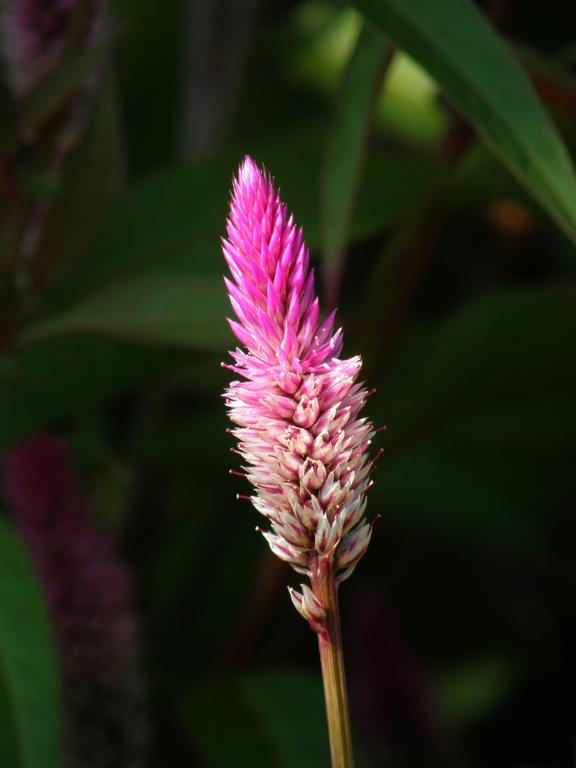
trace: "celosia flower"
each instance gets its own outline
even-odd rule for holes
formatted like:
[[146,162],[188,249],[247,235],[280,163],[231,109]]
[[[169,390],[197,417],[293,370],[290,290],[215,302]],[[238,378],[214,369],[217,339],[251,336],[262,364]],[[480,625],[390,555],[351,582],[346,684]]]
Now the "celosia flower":
[[144,765],[147,745],[144,688],[139,655],[138,623],[134,608],[129,573],[113,550],[110,542],[94,528],[87,515],[87,501],[78,493],[71,465],[60,442],[48,436],[36,436],[10,450],[5,459],[5,495],[10,514],[30,552],[40,578],[55,631],[61,664],[63,699],[65,765],[92,768],[112,768],[119,765],[134,768]]
[[[338,582],[349,576],[368,547],[372,528],[364,519],[372,462],[367,453],[374,431],[371,423],[358,415],[369,393],[357,380],[361,367],[360,356],[341,360],[342,330],[333,331],[334,311],[322,322],[304,238],[275,190],[272,179],[248,157],[243,162],[234,183],[227,228],[228,238],[223,240],[223,249],[233,280],[224,279],[237,320],[229,320],[233,332],[245,347],[231,352],[234,364],[226,366],[243,378],[231,383],[225,394],[231,420],[238,426],[231,432],[237,437],[247,479],[254,485],[253,505],[271,524],[263,533],[273,552],[299,572],[311,577],[320,560],[331,563]],[[322,627],[325,606],[309,587],[303,585],[301,593],[290,590],[294,605],[316,630]]]
[[[2,44],[2,53],[8,79],[13,90],[18,95],[26,93],[34,85],[56,67],[60,60],[64,51],[70,19],[76,0],[3,0],[0,12],[0,29]],[[102,22],[97,13],[93,26],[94,31]]]

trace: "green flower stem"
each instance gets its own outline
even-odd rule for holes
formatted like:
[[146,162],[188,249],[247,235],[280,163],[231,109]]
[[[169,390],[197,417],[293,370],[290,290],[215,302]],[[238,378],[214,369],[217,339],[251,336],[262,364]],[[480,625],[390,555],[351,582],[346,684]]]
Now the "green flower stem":
[[338,589],[332,564],[327,558],[319,557],[311,579],[314,593],[326,608],[326,629],[318,633],[318,637],[331,752],[332,768],[353,768],[354,764],[345,673],[338,598]]

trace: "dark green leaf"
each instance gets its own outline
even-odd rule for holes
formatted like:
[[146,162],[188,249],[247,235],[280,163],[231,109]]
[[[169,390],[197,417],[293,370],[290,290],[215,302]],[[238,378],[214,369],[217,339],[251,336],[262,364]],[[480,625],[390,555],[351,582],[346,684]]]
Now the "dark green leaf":
[[62,334],[93,333],[123,340],[196,349],[224,349],[232,338],[224,318],[229,311],[224,286],[221,278],[183,276],[179,277],[156,274],[144,274],[115,284],[93,295],[59,315],[44,320],[27,328],[22,335],[23,341],[32,341]]
[[[307,237],[315,238],[316,216],[315,183],[319,170],[319,145],[306,134],[269,145],[247,146],[164,169],[145,178],[117,200],[96,238],[96,242],[79,268],[54,296],[53,302],[62,305],[108,284],[113,280],[145,270],[172,274],[221,275],[225,268],[220,246],[220,238],[224,233],[232,179],[244,153],[251,152],[257,162],[266,164],[281,186],[284,196],[305,228]],[[291,152],[285,152],[289,141]]]
[[535,82],[536,86],[542,89],[552,105],[573,107],[576,102],[576,78],[568,66],[558,57],[548,55],[514,39],[510,44],[516,57]]
[[[51,298],[50,308],[63,307],[116,280],[145,270],[182,275],[221,275],[226,267],[220,247],[220,238],[224,233],[232,177],[244,153],[248,152],[273,173],[285,200],[304,230],[307,243],[312,249],[319,245],[318,191],[320,171],[321,143],[308,130],[302,135],[294,135],[273,143],[253,145],[166,169],[150,175],[124,194],[113,206],[85,259]],[[439,170],[429,163],[405,153],[371,153],[358,190],[358,200],[351,225],[350,239],[357,239],[380,233],[417,200],[437,176]]]
[[419,62],[438,82],[506,166],[545,208],[569,237],[576,241],[576,182],[571,161],[561,140],[533,91],[525,74],[507,48],[473,4],[467,0],[443,0],[439,3],[430,3],[425,0],[354,0],[351,4],[355,6],[389,38]]
[[[186,708],[185,717],[196,746],[202,755],[208,768],[223,768],[238,762],[238,753],[242,754],[242,763],[257,768],[314,768],[329,765],[328,742],[320,673],[313,675],[296,670],[273,672],[211,682],[196,690]],[[222,722],[226,723],[227,738],[222,738]]]
[[[182,101],[192,65],[187,59],[186,40],[191,9],[186,0],[171,0],[170,4],[149,2],[143,3],[139,0],[112,0],[110,4],[111,15],[122,31],[116,53],[115,60],[124,120],[128,141],[129,166],[137,175],[170,161],[177,155],[179,134],[182,129],[181,118]],[[143,62],[154,62],[154,66],[144,73]]]
[[365,144],[375,104],[386,66],[390,60],[392,50],[371,27],[363,26],[340,87],[337,110],[322,184],[322,236],[323,256],[329,273],[338,272],[343,256],[350,219],[364,157]]
[[433,699],[438,712],[449,722],[468,725],[479,721],[493,712],[511,692],[519,677],[518,660],[494,655],[485,655],[460,661],[432,675],[431,687]]
[[561,509],[576,445],[576,359],[572,353],[576,313],[576,298],[572,292],[548,289],[505,292],[477,299],[426,337],[420,349],[410,347],[410,358],[390,372],[372,408],[383,407],[382,418],[390,428],[383,441],[389,457],[382,464],[372,500],[372,510],[399,521],[421,524],[443,536],[489,542],[492,547],[518,550],[542,559],[550,555],[550,540],[546,533],[553,511]]
[[12,768],[57,768],[60,764],[60,702],[56,652],[48,617],[36,576],[21,543],[12,531],[4,518],[0,517],[0,747],[3,764]]
[[26,346],[12,355],[0,358],[0,448],[4,449],[32,433],[71,416],[75,416],[93,408],[107,398],[116,397],[135,387],[141,388],[177,366],[192,362],[190,354],[148,346],[143,347],[95,337],[59,337]]
[[224,234],[230,184],[236,163],[240,162],[241,154],[229,157],[205,159],[168,168],[147,177],[122,195],[112,206],[96,237],[95,242],[79,266],[58,292],[54,299],[61,304],[84,296],[90,291],[101,288],[122,277],[127,277],[143,271],[221,275],[225,263],[220,253],[220,236]]

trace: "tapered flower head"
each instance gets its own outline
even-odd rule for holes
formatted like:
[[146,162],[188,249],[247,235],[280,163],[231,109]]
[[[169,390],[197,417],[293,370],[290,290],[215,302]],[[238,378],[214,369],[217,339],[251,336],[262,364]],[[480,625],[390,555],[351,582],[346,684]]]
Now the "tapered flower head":
[[[226,366],[243,378],[232,382],[224,394],[247,477],[255,489],[251,498],[257,510],[269,521],[269,530],[262,531],[273,552],[299,572],[311,576],[320,559],[330,562],[340,581],[350,574],[368,547],[372,528],[364,519],[371,461],[367,453],[374,431],[371,423],[358,415],[369,393],[356,381],[361,368],[361,358],[340,359],[342,332],[334,329],[334,312],[322,322],[308,252],[301,232],[274,187],[272,179],[248,157],[242,163],[234,184],[223,252],[233,279],[224,278],[237,320],[229,320],[232,330],[243,346],[231,352],[233,364]],[[307,587],[300,593],[290,590],[294,605],[316,629],[322,623],[323,605]]]

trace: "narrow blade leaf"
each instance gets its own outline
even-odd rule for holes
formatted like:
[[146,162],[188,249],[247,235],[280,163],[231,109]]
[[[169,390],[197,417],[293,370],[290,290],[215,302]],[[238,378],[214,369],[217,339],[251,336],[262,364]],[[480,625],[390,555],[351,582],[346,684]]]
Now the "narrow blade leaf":
[[444,0],[434,3],[423,0],[353,0],[353,4],[391,40],[421,64],[435,79],[498,157],[539,202],[572,240],[576,242],[576,180],[569,156],[561,139],[530,85],[528,78],[510,51],[470,0]]
[[91,295],[55,317],[49,318],[29,327],[23,334],[23,341],[31,341],[53,336],[83,333],[97,334],[123,340],[159,345],[199,349],[224,349],[231,338],[225,320],[228,308],[221,278],[209,276],[171,276],[147,273],[118,282]]
[[0,517],[0,750],[3,765],[13,768],[57,768],[60,764],[59,686],[55,650],[50,625],[37,580],[23,546],[12,531],[4,518]]
[[377,32],[367,25],[362,28],[341,84],[338,105],[324,171],[321,203],[322,249],[325,263],[328,299],[330,304],[335,303],[338,283],[351,216],[364,157],[366,139],[373,114],[376,97],[392,53],[391,48]]

